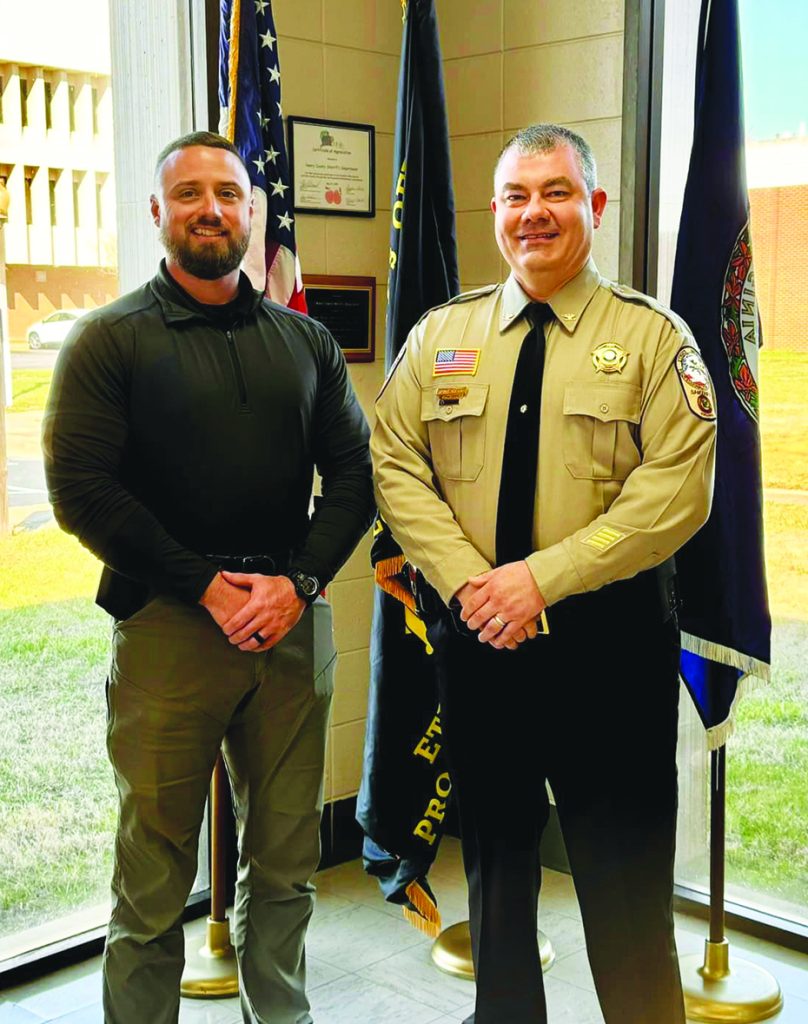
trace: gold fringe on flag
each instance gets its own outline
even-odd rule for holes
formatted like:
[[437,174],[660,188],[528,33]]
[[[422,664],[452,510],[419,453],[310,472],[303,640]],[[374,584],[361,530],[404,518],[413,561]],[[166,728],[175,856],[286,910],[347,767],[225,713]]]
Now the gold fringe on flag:
[[441,931],[442,925],[441,916],[435,903],[417,881],[413,881],[407,887],[405,891],[410,902],[417,908],[417,912],[402,906],[403,913],[408,922],[420,931],[436,939]]
[[738,704],[743,697],[757,688],[770,682],[770,666],[759,660],[719,644],[682,632],[681,640],[682,648],[705,659],[734,667],[743,673],[739,678],[733,700],[726,719],[707,730],[707,747],[710,752],[721,748],[733,734],[735,727],[735,716]]
[[415,600],[410,590],[395,577],[402,572],[406,560],[403,554],[380,560],[375,567],[375,581],[382,590],[390,594],[412,611],[416,611]]
[[237,86],[239,55],[240,20],[241,0],[233,0],[233,5],[231,11],[228,79],[229,85],[227,138],[232,144],[235,138],[237,109]]

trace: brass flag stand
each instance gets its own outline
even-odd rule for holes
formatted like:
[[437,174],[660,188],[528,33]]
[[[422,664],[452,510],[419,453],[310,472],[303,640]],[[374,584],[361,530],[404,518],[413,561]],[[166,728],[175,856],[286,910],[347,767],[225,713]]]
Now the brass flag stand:
[[186,951],[186,965],[181,982],[181,994],[188,997],[201,998],[230,997],[239,994],[238,975],[235,952],[230,941],[230,930],[225,903],[224,808],[227,797],[227,779],[222,757],[219,753],[213,773],[210,792],[210,823],[211,911],[207,921],[205,941],[200,948]]
[[703,1022],[733,1022],[741,1024],[766,1020],[778,1013],[783,1004],[781,990],[775,978],[762,968],[747,961],[735,958],[730,964],[729,945],[724,932],[725,796],[726,768],[726,747],[711,753],[710,921],[710,928],[703,959],[697,954],[681,957],[680,966],[688,1020]]
[[[464,921],[445,929],[434,942],[431,955],[436,966],[445,973],[468,980],[474,980],[474,970],[472,957],[469,921]],[[554,949],[549,939],[543,932],[539,931],[538,936],[542,970],[545,974],[554,963],[556,956]]]

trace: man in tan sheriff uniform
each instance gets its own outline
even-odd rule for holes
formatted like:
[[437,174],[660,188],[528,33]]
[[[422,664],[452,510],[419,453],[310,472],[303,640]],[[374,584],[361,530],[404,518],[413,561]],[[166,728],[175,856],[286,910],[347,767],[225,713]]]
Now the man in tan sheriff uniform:
[[517,134],[504,149],[495,172],[494,214],[497,243],[512,272],[505,283],[459,297],[427,314],[414,328],[378,400],[373,445],[378,506],[407,557],[438,592],[441,610],[429,632],[436,650],[444,736],[461,823],[477,984],[476,1011],[465,1024],[543,1024],[547,1019],[536,937],[536,913],[540,880],[539,843],[549,812],[545,780],[552,788],[582,911],[589,958],[606,1024],[685,1024],[671,910],[675,829],[678,647],[672,555],[705,521],[711,503],[716,412],[710,380],[687,325],[652,299],[603,279],[591,259],[592,238],[607,204],[587,142],[559,125],[536,125]]

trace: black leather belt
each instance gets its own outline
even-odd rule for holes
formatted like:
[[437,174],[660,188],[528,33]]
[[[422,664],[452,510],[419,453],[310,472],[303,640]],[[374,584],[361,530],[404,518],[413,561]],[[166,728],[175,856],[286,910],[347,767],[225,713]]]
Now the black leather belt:
[[245,555],[221,554],[207,554],[205,557],[221,569],[232,572],[268,575],[283,575],[289,570],[290,552],[285,553]]

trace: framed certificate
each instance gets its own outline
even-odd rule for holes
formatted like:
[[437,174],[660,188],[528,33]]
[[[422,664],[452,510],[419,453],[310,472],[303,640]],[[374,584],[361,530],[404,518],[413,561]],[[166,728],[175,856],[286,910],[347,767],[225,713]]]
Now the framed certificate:
[[293,206],[294,212],[344,216],[375,217],[375,128],[371,125],[289,116],[288,121],[288,143]]
[[320,322],[328,329],[339,345],[347,362],[372,362],[375,356],[375,277],[304,275],[303,280],[309,316]]

